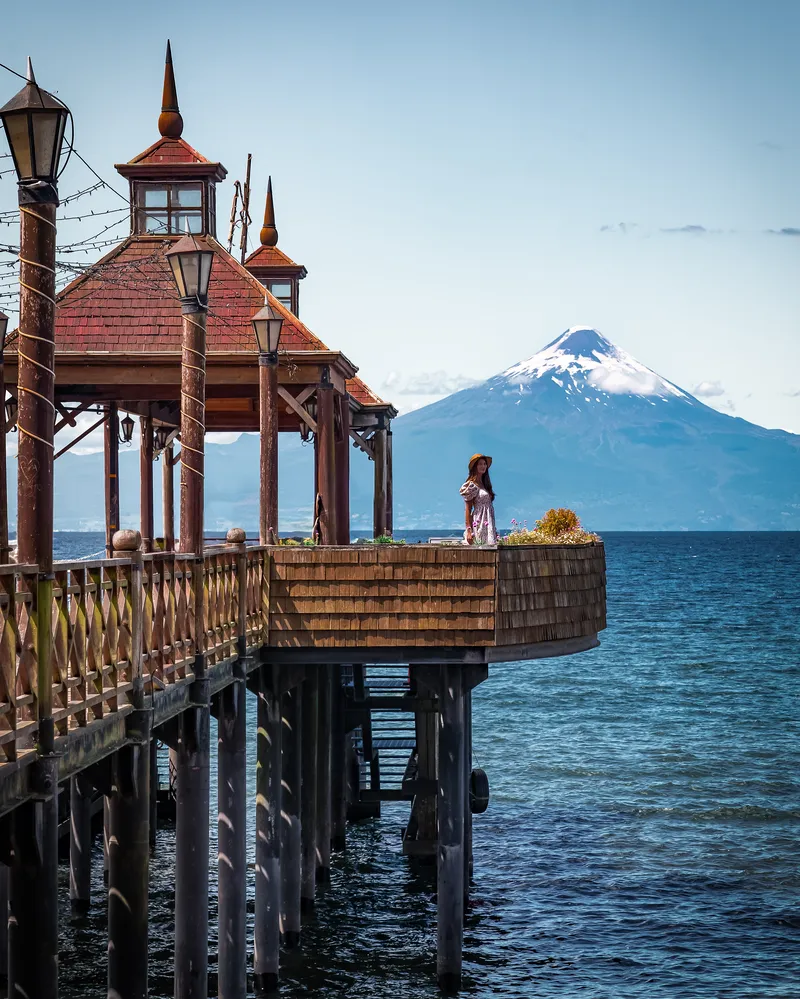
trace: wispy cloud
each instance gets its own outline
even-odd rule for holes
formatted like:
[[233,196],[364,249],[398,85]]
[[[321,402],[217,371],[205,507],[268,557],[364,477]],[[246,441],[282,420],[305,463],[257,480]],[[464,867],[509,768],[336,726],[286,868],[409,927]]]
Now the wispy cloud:
[[697,224],[688,224],[678,227],[669,227],[659,229],[663,233],[678,233],[696,235],[701,235],[706,234],[712,231],[701,225]]
[[390,372],[380,388],[395,395],[438,396],[448,395],[466,388],[479,384],[480,380],[460,374],[455,374],[441,370],[413,375],[402,375],[396,372]]
[[600,227],[600,232],[618,232],[624,234],[631,232],[634,229],[638,228],[638,224],[630,222],[620,222],[620,223],[604,225]]
[[800,227],[784,227],[780,229],[769,229],[765,230],[766,233],[774,235],[794,237],[800,237]]
[[781,144],[768,140],[763,140],[757,144],[759,148],[772,152],[783,152],[785,147]]
[[800,389],[798,389],[798,390],[785,393],[786,396],[793,398],[800,398]]
[[697,397],[703,398],[718,397],[725,394],[725,390],[720,381],[702,381],[692,390],[692,394]]

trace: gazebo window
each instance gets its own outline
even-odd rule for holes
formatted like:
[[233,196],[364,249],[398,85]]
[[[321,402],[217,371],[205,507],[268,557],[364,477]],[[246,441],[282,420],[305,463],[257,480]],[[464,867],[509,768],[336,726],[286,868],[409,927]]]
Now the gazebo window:
[[141,234],[146,233],[166,233],[171,234],[200,233],[205,232],[203,206],[203,189],[201,184],[146,184],[142,183],[137,185],[136,208],[136,232]]
[[267,282],[267,287],[270,293],[283,305],[291,311],[293,307],[292,298],[292,284],[286,281],[275,281],[271,282]]

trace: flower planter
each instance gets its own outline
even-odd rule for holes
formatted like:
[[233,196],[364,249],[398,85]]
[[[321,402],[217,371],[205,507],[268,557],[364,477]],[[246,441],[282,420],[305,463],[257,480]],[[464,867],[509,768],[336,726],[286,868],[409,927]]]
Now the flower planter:
[[305,648],[330,649],[418,649],[417,658],[424,658],[424,649],[482,649],[478,662],[566,654],[597,646],[597,633],[606,627],[605,559],[603,543],[598,544],[484,548],[455,545],[362,546],[301,548],[270,547],[269,646],[276,649]]

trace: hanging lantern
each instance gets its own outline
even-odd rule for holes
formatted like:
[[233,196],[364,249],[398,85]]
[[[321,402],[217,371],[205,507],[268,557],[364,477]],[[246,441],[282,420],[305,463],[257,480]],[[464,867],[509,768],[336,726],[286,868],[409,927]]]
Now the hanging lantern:
[[135,425],[134,421],[130,414],[127,414],[120,422],[120,427],[122,431],[122,436],[120,439],[120,443],[129,444],[131,443],[133,436]]

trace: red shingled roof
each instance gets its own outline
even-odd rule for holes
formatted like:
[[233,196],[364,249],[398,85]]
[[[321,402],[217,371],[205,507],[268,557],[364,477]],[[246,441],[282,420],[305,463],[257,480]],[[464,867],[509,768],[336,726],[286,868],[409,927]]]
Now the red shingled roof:
[[[163,352],[180,350],[182,322],[177,295],[169,266],[164,255],[174,241],[150,236],[128,238],[104,257],[86,273],[72,282],[58,294],[55,338],[57,351]],[[209,353],[217,351],[256,351],[251,322],[252,315],[263,306],[266,294],[264,287],[217,242],[209,238],[216,251],[210,282],[207,345]],[[328,350],[327,346],[276,299],[268,295],[270,304],[284,315],[281,347],[290,350]],[[348,390],[358,402],[369,405],[383,402],[359,378],[348,380]]]
[[276,246],[268,246],[260,245],[245,261],[245,267],[300,267],[303,265],[298,265],[281,250]]
[[137,165],[167,163],[196,163],[207,164],[211,162],[194,149],[182,138],[161,137],[152,145],[128,162]]

